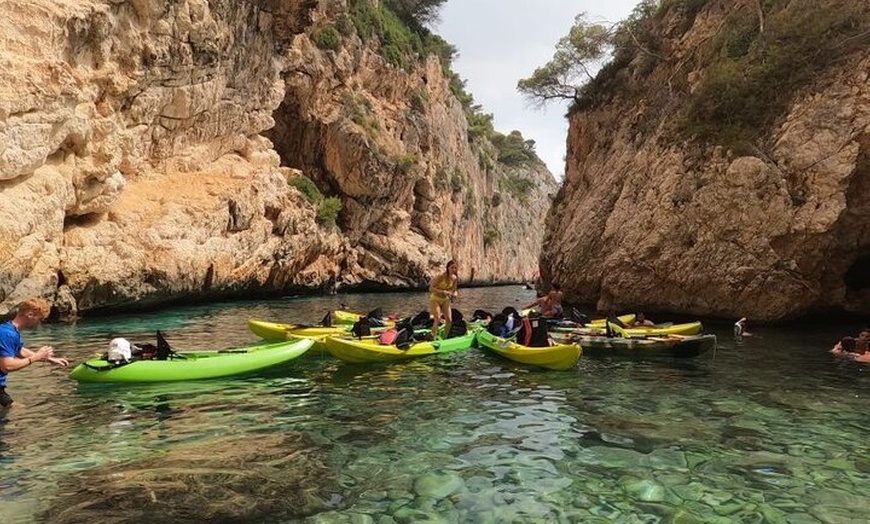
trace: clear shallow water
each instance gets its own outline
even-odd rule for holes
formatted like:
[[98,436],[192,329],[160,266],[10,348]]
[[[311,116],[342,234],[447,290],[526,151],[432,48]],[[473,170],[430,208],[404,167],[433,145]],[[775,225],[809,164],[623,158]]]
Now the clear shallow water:
[[[476,351],[391,365],[351,366],[311,353],[291,365],[264,376],[187,383],[134,386],[75,385],[59,368],[40,365],[10,376],[9,389],[17,405],[0,419],[0,522],[399,522],[668,522],[846,523],[870,521],[870,409],[870,367],[835,360],[825,350],[857,325],[756,329],[758,336],[736,343],[726,324],[708,327],[719,335],[718,351],[695,359],[642,361],[584,358],[569,372],[538,371]],[[43,327],[25,337],[30,346],[48,342],[77,362],[105,349],[115,334],[146,342],[161,328],[176,349],[220,349],[256,342],[244,325],[247,319],[316,321],[343,300],[350,309],[365,310],[378,306],[411,314],[424,307],[424,293],[291,298],[266,302],[226,303]],[[532,293],[519,287],[463,289],[460,307],[468,314],[477,307],[492,310],[528,302]]]

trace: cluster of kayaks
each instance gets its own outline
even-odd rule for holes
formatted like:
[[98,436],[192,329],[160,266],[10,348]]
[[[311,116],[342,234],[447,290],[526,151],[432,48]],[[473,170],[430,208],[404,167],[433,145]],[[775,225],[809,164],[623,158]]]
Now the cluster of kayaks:
[[[394,362],[433,355],[453,353],[479,347],[512,361],[553,370],[566,370],[574,367],[582,353],[690,357],[695,356],[715,346],[715,335],[700,335],[701,326],[699,322],[638,328],[616,328],[617,332],[602,319],[579,325],[568,323],[554,324],[549,328],[550,344],[543,347],[524,346],[513,336],[497,336],[486,329],[486,322],[470,322],[466,333],[455,337],[424,341],[422,336],[403,345],[381,343],[380,333],[393,327],[395,323],[389,320],[378,322],[369,336],[356,336],[351,333],[351,325],[360,319],[360,314],[336,310],[332,315],[334,324],[329,326],[311,326],[253,320],[247,321],[250,331],[264,340],[262,344],[222,351],[174,352],[166,360],[138,359],[122,362],[112,362],[102,358],[91,359],[74,368],[70,377],[80,382],[152,382],[209,379],[256,373],[282,365],[298,358],[313,348],[325,352],[345,362],[357,364]],[[628,325],[633,319],[631,315],[618,318]]]

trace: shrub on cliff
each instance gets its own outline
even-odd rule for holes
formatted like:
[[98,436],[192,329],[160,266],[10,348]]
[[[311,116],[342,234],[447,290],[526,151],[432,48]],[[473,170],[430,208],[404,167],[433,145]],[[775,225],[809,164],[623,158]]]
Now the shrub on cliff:
[[495,229],[490,227],[485,230],[483,234],[483,241],[484,247],[488,247],[494,244],[500,237],[499,231]]
[[500,187],[506,192],[523,203],[525,203],[532,189],[536,187],[536,185],[534,181],[522,175],[514,173],[509,173],[500,179]]
[[311,39],[319,49],[337,51],[339,50],[341,43],[341,38],[337,29],[333,26],[329,25],[315,30],[311,35]]
[[310,203],[315,207],[316,213],[316,221],[321,224],[326,225],[330,224],[334,225],[342,206],[340,199],[336,197],[324,197],[312,180],[303,175],[295,175],[288,178],[288,183],[298,190],[306,199]]
[[336,197],[327,197],[322,200],[317,207],[316,217],[318,222],[325,225],[334,225],[342,206],[340,199]]
[[318,203],[324,197],[313,181],[304,175],[295,175],[288,178],[288,183],[299,191],[306,199],[309,203],[314,204]]

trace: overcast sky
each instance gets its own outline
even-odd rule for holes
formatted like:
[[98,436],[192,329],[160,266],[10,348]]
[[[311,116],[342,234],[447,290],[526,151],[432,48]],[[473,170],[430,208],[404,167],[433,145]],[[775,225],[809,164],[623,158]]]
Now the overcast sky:
[[440,10],[440,21],[432,29],[459,50],[453,68],[466,82],[466,88],[487,113],[493,113],[495,130],[506,134],[515,129],[520,130],[525,138],[535,140],[537,153],[557,178],[562,179],[566,149],[567,122],[564,116],[568,106],[552,104],[541,110],[533,108],[516,89],[518,79],[530,77],[535,69],[547,63],[552,58],[557,41],[567,34],[577,14],[585,11],[588,20],[598,22],[617,22],[627,17],[638,2],[634,0],[611,0],[607,2],[586,0],[449,0]]

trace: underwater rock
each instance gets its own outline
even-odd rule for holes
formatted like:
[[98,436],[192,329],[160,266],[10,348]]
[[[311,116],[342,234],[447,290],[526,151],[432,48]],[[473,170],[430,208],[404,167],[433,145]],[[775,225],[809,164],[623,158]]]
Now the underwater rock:
[[435,472],[430,472],[424,474],[417,479],[414,484],[414,491],[421,497],[431,497],[437,499],[442,499],[448,496],[463,487],[464,483],[462,479],[457,475],[451,473]]
[[88,524],[94,522],[109,524],[132,522],[206,522],[241,523],[299,518],[330,509],[330,494],[336,491],[334,475],[304,436],[297,434],[261,435],[253,446],[250,439],[226,438],[198,442],[155,457],[90,471],[61,482],[58,499],[38,520],[58,524]]

